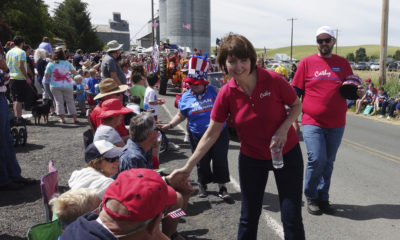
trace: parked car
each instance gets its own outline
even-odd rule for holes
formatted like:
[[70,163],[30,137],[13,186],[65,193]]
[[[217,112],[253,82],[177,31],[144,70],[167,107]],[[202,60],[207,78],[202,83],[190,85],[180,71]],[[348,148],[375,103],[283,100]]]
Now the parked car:
[[356,64],[354,68],[356,70],[369,70],[369,65],[365,62],[360,62],[356,63]]
[[355,67],[355,63],[353,61],[349,61],[349,63],[352,69],[356,68]]
[[398,62],[393,62],[389,64],[388,67],[388,71],[399,71],[400,69],[400,63]]
[[372,63],[370,66],[370,70],[377,71],[378,71],[380,67],[379,63]]

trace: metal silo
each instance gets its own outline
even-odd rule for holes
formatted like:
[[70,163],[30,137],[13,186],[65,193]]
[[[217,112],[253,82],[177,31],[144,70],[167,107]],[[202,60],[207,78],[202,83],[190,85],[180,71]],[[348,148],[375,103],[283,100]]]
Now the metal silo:
[[159,3],[159,15],[160,33],[160,39],[161,41],[165,41],[167,33],[167,0],[160,0]]
[[192,10],[193,8],[192,22],[193,42],[193,46],[203,50],[203,53],[206,52],[210,53],[210,26],[210,0],[193,0],[193,5]]
[[[171,43],[177,44],[181,46],[188,46],[193,50],[194,48],[201,49],[205,52],[210,52],[210,0],[160,0],[160,18],[161,38],[162,40],[169,39]],[[190,30],[183,27],[184,24],[190,24]],[[166,17],[166,24],[162,23]]]

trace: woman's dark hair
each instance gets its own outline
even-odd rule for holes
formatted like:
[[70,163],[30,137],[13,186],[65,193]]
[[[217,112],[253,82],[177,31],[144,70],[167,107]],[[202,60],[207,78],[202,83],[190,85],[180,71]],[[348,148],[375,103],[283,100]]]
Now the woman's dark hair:
[[64,52],[62,48],[57,48],[54,53],[53,56],[53,60],[57,63],[59,63],[60,60],[66,60],[66,58]]
[[150,73],[147,77],[147,81],[149,85],[149,86],[153,87],[158,81],[158,74],[154,73]]
[[139,96],[131,95],[130,98],[130,102],[140,105],[141,101],[141,98]]
[[24,44],[22,48],[25,52],[26,51],[29,49],[31,49],[30,45],[26,44]]
[[256,64],[257,56],[256,52],[253,46],[249,40],[243,36],[238,34],[231,33],[230,33],[222,39],[222,40],[218,54],[217,62],[221,69],[227,73],[228,73],[226,63],[226,61],[229,56],[238,58],[239,59],[250,59],[251,64],[251,68],[250,73],[256,68]]

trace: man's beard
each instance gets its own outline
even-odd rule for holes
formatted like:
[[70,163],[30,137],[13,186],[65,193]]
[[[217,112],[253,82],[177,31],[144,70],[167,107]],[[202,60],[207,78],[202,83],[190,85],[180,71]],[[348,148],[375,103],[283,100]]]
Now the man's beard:
[[318,49],[320,53],[320,55],[325,56],[329,56],[332,52],[333,46],[331,47],[328,45],[324,45],[326,46],[322,46],[318,48]]

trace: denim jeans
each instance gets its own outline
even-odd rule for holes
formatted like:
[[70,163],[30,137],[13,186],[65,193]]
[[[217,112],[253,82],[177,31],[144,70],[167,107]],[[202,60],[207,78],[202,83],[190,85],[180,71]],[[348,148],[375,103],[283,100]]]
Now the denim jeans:
[[316,200],[329,200],[329,191],[334,162],[336,157],[336,154],[342,139],[344,131],[344,127],[341,127],[329,129],[313,125],[303,125],[302,129],[303,131],[303,137],[307,150],[308,160],[306,165],[305,182],[305,186],[304,193],[307,199]]
[[[226,126],[221,132],[220,136],[214,144],[197,165],[198,182],[204,185],[212,182],[221,184],[229,182],[230,180],[228,161],[227,157],[229,145],[229,133]],[[188,131],[192,152],[195,150],[201,138],[195,135]],[[211,167],[211,160],[212,162],[212,170]]]
[[395,101],[391,101],[393,102],[390,102],[388,112],[388,116],[393,117],[393,114],[396,109],[400,109],[400,102],[398,102],[396,103]]
[[284,166],[282,169],[276,170],[273,168],[271,160],[260,160],[249,157],[239,153],[239,172],[241,192],[241,213],[237,240],[253,240],[257,239],[257,234],[259,218],[261,214],[265,187],[268,179],[269,171],[273,170],[278,191],[281,211],[281,221],[282,221],[285,239],[305,239],[304,226],[303,226],[301,210],[302,202],[302,195],[303,173],[304,168],[301,150],[298,143],[295,147],[283,156]]
[[13,179],[17,179],[21,177],[21,169],[17,161],[16,156],[14,149],[13,144],[10,128],[10,122],[9,117],[8,106],[6,98],[1,92],[0,95],[0,186],[9,183]]

